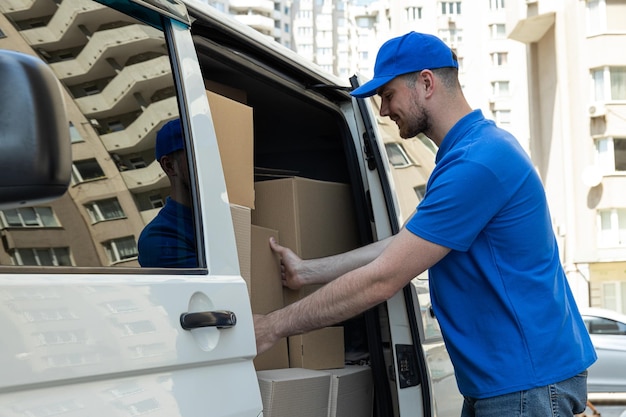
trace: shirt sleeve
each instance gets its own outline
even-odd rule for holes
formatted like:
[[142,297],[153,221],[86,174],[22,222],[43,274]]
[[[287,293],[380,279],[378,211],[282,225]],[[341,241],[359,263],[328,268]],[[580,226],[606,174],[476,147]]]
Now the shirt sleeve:
[[510,196],[495,172],[483,163],[470,160],[459,159],[445,164],[434,171],[429,181],[426,193],[416,212],[406,225],[408,230],[424,239],[451,249],[461,251],[467,251],[475,239],[504,205]]

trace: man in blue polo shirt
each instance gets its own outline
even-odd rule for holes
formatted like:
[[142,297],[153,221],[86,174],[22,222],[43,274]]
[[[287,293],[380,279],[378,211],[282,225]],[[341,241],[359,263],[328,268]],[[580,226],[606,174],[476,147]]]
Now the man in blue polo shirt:
[[290,250],[270,241],[271,247],[282,256],[284,285],[296,289],[304,285],[326,283],[324,287],[298,302],[264,316],[254,316],[258,350],[263,352],[279,338],[334,324],[356,315],[388,299],[428,268],[432,303],[454,366],[458,387],[464,396],[463,417],[544,416],[570,416],[584,411],[586,402],[586,370],[595,361],[596,356],[562,268],[543,186],[529,158],[516,139],[484,117],[480,110],[472,110],[461,91],[456,55],[439,39],[430,35],[413,32],[386,42],[377,55],[374,78],[352,92],[353,97],[363,98],[378,94],[381,99],[381,116],[387,116],[397,124],[401,138],[411,138],[422,132],[438,145],[435,168],[428,181],[426,193],[415,214],[397,235],[354,251],[322,259],[302,260]]
[[142,267],[174,267],[188,268],[197,266],[197,261],[194,228],[191,208],[189,174],[182,133],[180,119],[175,119],[166,123],[157,134],[155,149],[155,157],[168,177],[171,187],[170,195],[157,215],[143,230],[138,240],[138,261]]

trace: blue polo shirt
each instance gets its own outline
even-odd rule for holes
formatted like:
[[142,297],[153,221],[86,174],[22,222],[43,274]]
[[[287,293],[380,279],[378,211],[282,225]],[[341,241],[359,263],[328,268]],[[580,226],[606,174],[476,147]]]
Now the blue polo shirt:
[[429,179],[425,196],[405,228],[422,238],[451,249],[450,253],[429,270],[432,305],[440,324],[446,345],[454,365],[458,385],[462,394],[476,398],[486,398],[546,385],[567,379],[587,369],[597,358],[563,271],[543,185],[528,156],[514,137],[484,118],[480,110],[475,110],[457,123],[444,138],[436,158],[436,166]]
[[197,260],[193,219],[191,209],[175,201],[168,197],[165,204],[154,219],[144,228],[138,240],[138,262],[143,267],[155,267],[186,268],[197,267]]

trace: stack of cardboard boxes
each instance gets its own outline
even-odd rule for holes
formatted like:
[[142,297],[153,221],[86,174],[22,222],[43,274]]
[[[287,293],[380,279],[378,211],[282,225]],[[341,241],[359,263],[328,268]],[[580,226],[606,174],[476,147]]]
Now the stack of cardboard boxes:
[[[352,214],[354,210],[349,185],[294,177],[254,182],[253,131],[253,109],[245,104],[245,93],[207,82],[207,95],[220,150],[235,231],[241,274],[247,282],[253,313],[265,314],[298,300],[317,288],[308,288],[298,291],[284,289],[281,284],[279,259],[269,247],[269,238],[274,237],[304,259],[327,256],[356,248],[359,243],[356,225]],[[334,416],[369,417],[371,413],[372,386],[370,369],[363,366],[344,368],[344,343],[342,327],[330,327],[281,340],[273,348],[255,358],[254,363],[258,372],[266,416],[286,417],[309,416]],[[352,394],[337,398],[342,391],[342,381],[357,381],[350,390],[361,395]],[[362,414],[355,414],[351,402],[370,404]],[[308,401],[316,405],[307,408],[302,406]],[[293,405],[299,410],[299,414],[290,409]]]

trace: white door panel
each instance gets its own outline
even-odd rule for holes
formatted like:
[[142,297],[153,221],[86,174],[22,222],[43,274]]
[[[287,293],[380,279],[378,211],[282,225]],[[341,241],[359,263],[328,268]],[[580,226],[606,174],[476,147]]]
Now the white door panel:
[[[256,416],[259,411],[258,388],[251,359],[255,355],[253,334],[247,289],[242,279],[230,277],[175,276],[55,275],[24,275],[0,277],[0,331],[3,348],[0,379],[0,415],[50,415],[42,410],[81,409],[81,415],[100,416],[132,415],[151,410],[158,415],[177,416],[206,415],[205,405],[211,404],[212,416],[231,415]],[[182,329],[179,320],[180,314],[203,308],[232,311],[239,319],[234,327],[221,329],[207,327],[189,331]],[[182,406],[196,411],[182,413]],[[241,391],[250,394],[241,399]]]

